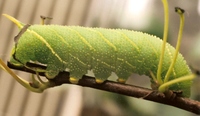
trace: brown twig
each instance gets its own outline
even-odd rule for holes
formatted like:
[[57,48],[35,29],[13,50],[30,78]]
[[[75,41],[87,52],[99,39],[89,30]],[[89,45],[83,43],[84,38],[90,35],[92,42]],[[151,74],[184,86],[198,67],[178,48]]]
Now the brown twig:
[[[154,91],[150,89],[140,87],[132,85],[122,84],[116,82],[110,81],[105,81],[104,83],[100,84],[98,84],[96,83],[94,78],[93,77],[83,76],[83,78],[79,80],[78,86],[79,85],[85,87],[89,87],[97,89],[111,92],[125,95],[133,97],[140,98],[147,100],[172,106],[197,114],[200,114],[200,102],[188,98],[178,97],[177,97],[174,99],[173,100],[166,97],[161,93]],[[71,84],[69,81],[69,73],[67,72],[60,72],[59,75],[54,78],[55,79],[49,80],[51,83],[51,85],[52,87],[57,86],[64,84]],[[35,72],[24,67],[20,67],[16,66],[13,65],[8,62],[8,67],[12,68],[13,69],[19,70],[32,73],[36,73]],[[43,66],[29,63],[28,65],[32,67],[39,67],[44,69],[47,67]],[[44,76],[44,73],[40,73],[41,76]]]

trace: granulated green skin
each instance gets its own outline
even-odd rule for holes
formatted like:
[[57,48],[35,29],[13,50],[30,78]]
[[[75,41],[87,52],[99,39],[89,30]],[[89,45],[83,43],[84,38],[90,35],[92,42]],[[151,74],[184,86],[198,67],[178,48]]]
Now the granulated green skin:
[[[43,25],[31,25],[21,36],[17,44],[15,55],[16,59],[20,61],[24,65],[30,61],[36,61],[43,64],[47,64],[46,75],[50,78],[54,78],[59,72],[64,70],[68,68],[70,73],[70,77],[74,77],[80,79],[89,70],[93,70],[95,77],[102,80],[106,80],[111,74],[111,72],[115,72],[120,79],[126,80],[132,73],[136,73],[142,75],[146,75],[151,77],[149,72],[152,71],[155,76],[157,71],[160,53],[162,42],[159,38],[140,32],[118,29],[89,28],[85,27],[73,26]],[[189,68],[181,54],[179,53],[172,73],[169,80],[181,77],[187,75],[192,73]],[[164,78],[171,62],[173,54],[175,50],[171,45],[167,44],[165,52],[164,60],[162,70],[162,79]],[[191,81],[184,81],[186,82],[181,82],[174,85],[170,86],[169,90],[183,90],[183,96],[188,97],[190,96],[190,91]],[[16,62],[12,57],[10,62]]]

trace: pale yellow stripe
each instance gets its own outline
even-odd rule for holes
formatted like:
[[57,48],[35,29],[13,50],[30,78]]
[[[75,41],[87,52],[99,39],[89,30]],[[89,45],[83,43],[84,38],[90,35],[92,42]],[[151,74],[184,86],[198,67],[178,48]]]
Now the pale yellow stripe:
[[[158,55],[157,51],[154,46],[155,45],[152,45],[150,41],[152,39],[146,39],[150,47],[154,52],[158,57]],[[161,41],[159,38],[158,41]]]
[[[136,66],[134,66],[127,61],[124,62],[131,67],[131,68],[136,69]],[[119,58],[116,59],[119,60],[123,61],[125,59]]]
[[87,67],[88,67],[87,64],[82,61],[77,57],[73,56],[70,52],[69,55],[71,56],[83,65]]
[[96,30],[89,28],[85,28],[91,31],[99,34],[101,38],[102,39],[110,46],[115,50],[113,51],[117,51],[117,48],[114,46],[116,45],[114,45],[104,37],[102,33]]
[[60,57],[53,49],[49,44],[44,38],[34,31],[28,29],[26,30],[34,35],[46,45],[57,58],[62,62],[66,64],[68,63],[64,61],[60,58]]
[[80,38],[84,43],[85,44],[91,49],[89,50],[94,50],[94,48],[89,44],[91,43],[88,43],[86,39],[81,35],[80,34],[79,32],[75,30],[70,28],[71,27],[67,27],[69,30],[74,31],[77,35],[77,36],[81,37]]
[[118,30],[113,30],[116,32],[122,35],[123,35],[124,38],[129,42],[130,42],[131,45],[135,47],[138,52],[140,52],[139,47],[138,48],[137,44],[134,43],[127,35],[122,32]]
[[72,46],[68,43],[67,42],[63,37],[62,35],[61,37],[61,35],[57,33],[58,32],[50,28],[47,28],[50,30],[54,32],[54,35],[55,33],[57,37],[58,36],[61,40],[61,41],[67,45],[67,46],[71,47]]

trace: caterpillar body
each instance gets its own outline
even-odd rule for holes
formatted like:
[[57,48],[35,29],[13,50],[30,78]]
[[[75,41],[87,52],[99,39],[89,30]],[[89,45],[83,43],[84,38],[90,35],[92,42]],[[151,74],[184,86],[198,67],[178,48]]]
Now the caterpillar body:
[[[95,76],[97,83],[101,83],[107,79],[113,71],[118,77],[118,82],[124,83],[127,79],[132,73],[137,73],[141,75],[146,75],[150,77],[152,84],[156,84],[155,80],[152,79],[152,74],[155,75],[157,74],[159,59],[161,53],[160,49],[162,44],[162,40],[155,36],[150,35],[145,33],[133,31],[122,29],[114,29],[94,28],[75,26],[44,25],[31,25],[20,36],[16,44],[13,48],[13,53],[10,62],[17,65],[22,65],[26,66],[26,62],[36,62],[47,65],[47,69],[44,71],[48,79],[54,78],[59,72],[66,70],[68,67],[70,74],[70,82],[76,83],[83,75],[87,74],[87,70],[92,70]],[[187,75],[192,74],[186,62],[179,52],[171,74],[169,80],[171,80]],[[167,43],[164,54],[164,60],[162,68],[161,77],[163,80],[172,61],[172,57],[175,51],[175,50],[171,45]],[[169,86],[168,90],[182,91],[184,96],[188,97],[190,94],[190,88],[192,81],[182,81]],[[15,19],[8,15],[4,15],[12,21],[22,30],[24,26],[24,24]]]

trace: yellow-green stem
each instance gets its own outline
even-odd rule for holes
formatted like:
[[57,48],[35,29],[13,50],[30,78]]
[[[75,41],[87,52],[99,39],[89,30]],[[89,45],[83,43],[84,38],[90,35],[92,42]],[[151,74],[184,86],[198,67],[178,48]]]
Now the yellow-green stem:
[[196,76],[196,74],[192,74],[178,78],[175,79],[165,83],[160,86],[158,90],[160,92],[165,92],[166,91],[166,87],[167,88],[171,85],[185,81],[191,80],[195,78]]
[[182,37],[183,30],[184,26],[184,19],[185,19],[183,14],[184,12],[184,11],[180,9],[176,9],[176,11],[180,16],[180,24],[178,38],[175,52],[173,58],[173,60],[168,70],[166,76],[165,74],[164,83],[166,83],[169,79],[170,75],[172,71],[178,55],[180,48]]
[[169,18],[168,4],[167,0],[162,0],[164,8],[164,12],[165,16],[164,21],[164,27],[163,40],[163,44],[162,45],[160,58],[157,72],[157,80],[159,84],[162,84],[163,82],[161,77],[162,67],[164,57],[164,53],[167,40],[168,32]]
[[34,92],[38,92],[39,93],[43,91],[45,89],[41,88],[43,89],[38,88],[34,88],[31,86],[30,86],[29,82],[23,79],[16,75],[13,71],[8,68],[4,62],[0,59],[0,64],[2,68],[3,66],[3,69],[7,72],[17,81],[26,88]]
[[6,14],[3,14],[3,16],[4,16],[10,20],[15,24],[19,27],[18,28],[22,29],[24,25],[24,24],[14,18],[13,17]]

